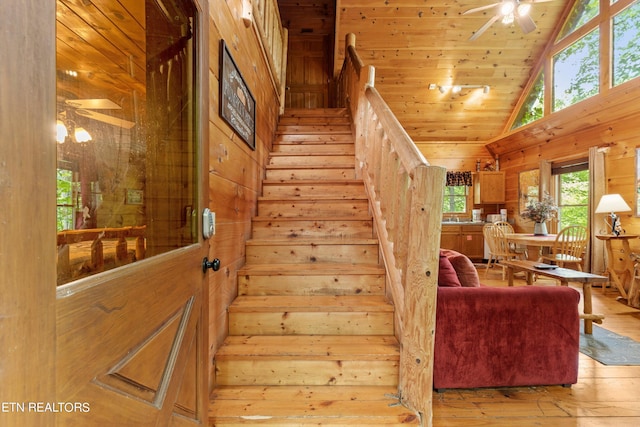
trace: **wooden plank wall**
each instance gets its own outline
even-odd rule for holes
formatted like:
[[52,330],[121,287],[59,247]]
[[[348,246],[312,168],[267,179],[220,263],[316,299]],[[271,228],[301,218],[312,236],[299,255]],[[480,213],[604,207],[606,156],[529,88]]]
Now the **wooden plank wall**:
[[[210,361],[227,334],[227,308],[237,293],[237,271],[245,262],[245,242],[250,236],[250,223],[257,199],[261,192],[261,181],[265,162],[272,143],[280,105],[277,99],[277,88],[270,84],[269,71],[253,28],[244,26],[242,19],[242,0],[230,0],[223,2],[214,1],[209,3],[210,24],[209,31],[209,121],[209,208],[216,213],[216,234],[210,240],[211,247],[209,258],[217,257],[222,261],[219,272],[210,273],[209,345]],[[251,150],[219,116],[219,67],[220,39],[224,39],[237,65],[256,101],[256,151]],[[209,385],[213,386],[213,367],[211,367]]]

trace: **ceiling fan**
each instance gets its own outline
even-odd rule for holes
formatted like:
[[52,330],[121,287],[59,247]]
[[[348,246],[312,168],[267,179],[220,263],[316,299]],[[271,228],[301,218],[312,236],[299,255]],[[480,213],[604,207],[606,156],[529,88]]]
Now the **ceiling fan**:
[[496,8],[496,14],[491,18],[468,39],[472,41],[479,37],[492,25],[500,19],[504,24],[511,24],[514,20],[518,22],[522,30],[526,34],[535,30],[536,26],[529,14],[532,4],[552,1],[554,0],[502,0],[502,1],[488,5],[475,8],[466,11],[461,15],[466,15],[493,8]]
[[101,98],[99,99],[73,99],[75,100],[65,99],[64,102],[65,106],[73,108],[76,115],[99,121],[105,123],[130,130],[136,123],[122,119],[106,114],[94,111],[92,110],[122,110],[121,106],[110,100],[105,98]]

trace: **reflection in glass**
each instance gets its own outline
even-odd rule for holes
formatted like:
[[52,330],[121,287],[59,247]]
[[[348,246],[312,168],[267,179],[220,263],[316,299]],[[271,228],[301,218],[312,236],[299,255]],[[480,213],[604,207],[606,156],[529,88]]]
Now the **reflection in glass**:
[[57,121],[58,173],[57,177],[58,285],[197,242],[195,211],[196,206],[194,100],[194,36],[195,10],[189,0],[164,0],[161,7],[153,0],[122,3],[114,0],[88,6],[80,2],[57,2]]

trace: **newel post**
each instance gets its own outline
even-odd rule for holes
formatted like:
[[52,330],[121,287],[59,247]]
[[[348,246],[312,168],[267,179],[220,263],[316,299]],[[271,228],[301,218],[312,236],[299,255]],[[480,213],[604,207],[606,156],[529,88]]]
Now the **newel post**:
[[435,321],[441,226],[442,203],[445,183],[446,168],[422,165],[414,169],[409,223],[410,231],[405,288],[405,309],[403,335],[401,345],[399,391],[403,404],[421,414],[422,426],[432,426],[432,400]]

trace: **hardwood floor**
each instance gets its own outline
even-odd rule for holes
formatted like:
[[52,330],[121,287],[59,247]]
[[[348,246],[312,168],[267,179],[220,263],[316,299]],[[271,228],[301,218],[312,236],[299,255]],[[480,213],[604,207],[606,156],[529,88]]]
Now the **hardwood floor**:
[[[433,394],[433,427],[480,426],[500,426],[609,427],[640,426],[640,366],[605,366],[581,353],[579,357],[579,381],[570,388],[564,388],[560,386],[489,389],[452,390]],[[601,289],[596,287],[593,292],[593,312],[606,315],[601,327],[640,341],[640,311],[617,301],[619,294],[614,288]],[[500,269],[484,278],[484,271],[479,272],[482,282],[492,286],[507,286],[506,280],[501,280]],[[535,285],[554,285],[554,281],[540,278]],[[523,279],[516,279],[515,286],[525,286]]]

